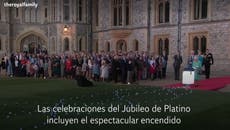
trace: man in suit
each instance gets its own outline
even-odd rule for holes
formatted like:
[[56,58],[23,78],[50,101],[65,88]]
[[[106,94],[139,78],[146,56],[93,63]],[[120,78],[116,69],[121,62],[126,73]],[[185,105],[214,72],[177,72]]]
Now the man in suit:
[[173,66],[174,68],[175,80],[179,80],[180,74],[180,68],[183,61],[182,59],[182,55],[181,57],[179,50],[175,56],[174,54],[174,61]]
[[162,75],[163,78],[166,78],[166,72],[167,68],[168,56],[167,52],[164,50],[163,53],[162,58],[163,56],[163,62]]
[[207,48],[206,53],[206,54],[204,58],[205,73],[206,79],[209,79],[210,77],[210,71],[211,65],[215,64],[214,63],[214,61],[212,53],[211,54]]

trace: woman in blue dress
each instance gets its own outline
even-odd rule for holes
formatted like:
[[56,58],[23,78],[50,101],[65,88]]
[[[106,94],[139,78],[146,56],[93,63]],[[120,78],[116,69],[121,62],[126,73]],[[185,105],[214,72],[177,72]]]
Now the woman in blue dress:
[[198,56],[194,56],[194,59],[192,65],[193,70],[194,68],[195,74],[195,80],[199,80],[200,79],[199,72],[201,69],[202,65],[200,61],[199,59],[198,61]]

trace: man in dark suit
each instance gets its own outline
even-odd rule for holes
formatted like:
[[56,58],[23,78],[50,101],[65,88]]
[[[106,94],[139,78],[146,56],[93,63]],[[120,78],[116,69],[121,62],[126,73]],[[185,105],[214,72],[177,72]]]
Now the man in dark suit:
[[204,58],[205,72],[206,79],[209,79],[210,77],[210,71],[211,65],[215,64],[214,63],[214,61],[212,53],[211,54],[207,48],[206,53],[206,54]]
[[121,80],[123,84],[125,84],[127,79],[127,63],[125,55],[123,55],[122,59],[120,61],[121,75]]
[[182,63],[183,62],[182,57],[180,54],[180,52],[177,52],[176,56],[175,54],[174,57],[174,61],[173,66],[174,68],[175,80],[179,80],[180,74],[179,76],[180,72],[180,68]]
[[162,58],[163,56],[163,62],[162,75],[163,78],[166,78],[166,72],[167,68],[168,56],[167,52],[164,50],[163,53]]

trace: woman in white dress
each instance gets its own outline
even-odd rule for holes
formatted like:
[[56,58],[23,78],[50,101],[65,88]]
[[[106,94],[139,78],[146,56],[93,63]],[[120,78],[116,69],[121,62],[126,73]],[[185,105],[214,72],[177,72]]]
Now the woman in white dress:
[[109,67],[106,63],[105,60],[102,60],[101,71],[101,80],[104,81],[108,79],[109,75]]

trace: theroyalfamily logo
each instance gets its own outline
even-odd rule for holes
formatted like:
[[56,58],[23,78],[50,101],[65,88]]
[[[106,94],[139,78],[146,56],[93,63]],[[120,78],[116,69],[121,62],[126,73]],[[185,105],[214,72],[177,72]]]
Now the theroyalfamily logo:
[[4,2],[4,7],[11,7],[15,8],[28,7],[32,7],[37,8],[38,7],[38,3],[34,2],[22,2],[18,3],[10,2]]

